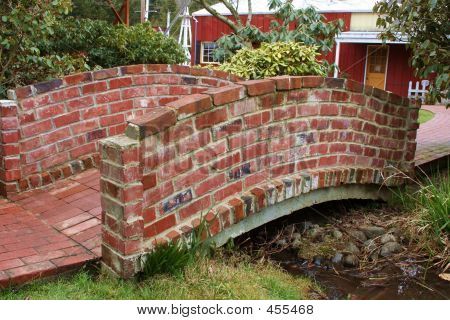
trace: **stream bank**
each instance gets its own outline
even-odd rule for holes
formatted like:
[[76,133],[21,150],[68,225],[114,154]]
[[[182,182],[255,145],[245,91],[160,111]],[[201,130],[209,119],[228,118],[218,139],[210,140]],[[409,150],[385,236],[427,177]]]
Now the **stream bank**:
[[408,228],[410,217],[407,212],[393,208],[381,202],[355,201],[336,201],[301,210],[243,235],[234,241],[237,246],[256,260],[272,260],[279,264],[288,272],[295,275],[307,276],[316,281],[323,290],[317,293],[317,298],[328,299],[450,299],[450,282],[442,279],[443,269],[448,261],[448,257],[437,256],[433,258],[419,246]]

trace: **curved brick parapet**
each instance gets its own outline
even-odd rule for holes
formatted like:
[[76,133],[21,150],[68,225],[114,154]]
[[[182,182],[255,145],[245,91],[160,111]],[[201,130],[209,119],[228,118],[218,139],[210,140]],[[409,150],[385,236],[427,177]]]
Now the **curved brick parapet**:
[[355,185],[379,186],[401,184],[402,180],[391,176],[397,169],[408,173],[413,167],[418,108],[399,96],[348,80],[316,77],[278,77],[273,79],[242,82],[192,95],[158,108],[129,122],[124,135],[102,141],[101,186],[104,219],[103,242],[103,257],[105,265],[123,277],[129,277],[139,271],[138,257],[158,243],[174,240],[189,232],[199,224],[202,217],[207,221],[210,235],[220,235],[271,208],[279,206],[290,199],[303,197],[316,191]]
[[134,65],[67,76],[63,78],[20,88],[8,92],[10,101],[0,101],[2,146],[0,176],[2,194],[6,195],[49,184],[57,180],[99,164],[97,140],[123,133],[129,119],[141,116],[150,110],[167,104],[185,95],[200,93],[211,87],[218,87],[231,84],[236,78],[226,73],[180,66],[160,65]]

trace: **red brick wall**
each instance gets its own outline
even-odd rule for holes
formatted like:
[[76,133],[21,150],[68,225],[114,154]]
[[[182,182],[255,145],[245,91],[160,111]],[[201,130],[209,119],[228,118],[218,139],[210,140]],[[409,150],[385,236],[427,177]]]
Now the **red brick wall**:
[[64,78],[20,88],[10,92],[10,97],[14,102],[3,102],[0,106],[2,110],[2,146],[0,176],[3,195],[38,187],[49,184],[54,181],[98,164],[98,140],[107,137],[123,133],[129,119],[140,116],[157,107],[162,106],[185,95],[202,92],[210,87],[223,86],[232,83],[228,74],[178,66],[158,65],[135,65],[68,76]]
[[214,235],[250,215],[254,215],[265,207],[312,190],[348,184],[400,184],[401,180],[394,178],[383,180],[389,175],[388,165],[408,173],[413,167],[418,108],[409,107],[409,101],[396,95],[348,80],[316,77],[278,77],[270,80],[249,81],[214,89],[170,103],[130,122],[124,135],[102,141],[101,187],[104,216],[103,247],[103,261],[116,272],[126,277],[133,275],[139,268],[136,258],[155,245],[176,239],[198,225],[202,216],[207,221],[210,235]]

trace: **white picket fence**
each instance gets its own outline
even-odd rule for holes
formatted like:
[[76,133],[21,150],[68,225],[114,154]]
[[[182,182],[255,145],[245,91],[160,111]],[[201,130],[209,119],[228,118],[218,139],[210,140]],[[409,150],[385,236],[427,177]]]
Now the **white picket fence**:
[[424,104],[427,92],[429,91],[426,89],[429,85],[430,84],[429,80],[422,80],[421,82],[417,81],[415,84],[415,88],[413,88],[413,82],[409,80],[408,93],[408,98],[418,100],[416,99],[420,99]]

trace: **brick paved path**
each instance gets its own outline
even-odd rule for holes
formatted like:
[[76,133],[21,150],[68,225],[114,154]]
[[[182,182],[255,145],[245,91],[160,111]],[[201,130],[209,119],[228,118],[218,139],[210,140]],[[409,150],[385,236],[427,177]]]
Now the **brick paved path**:
[[436,114],[433,119],[421,125],[418,131],[417,140],[416,165],[420,165],[450,154],[450,110],[442,106],[423,106],[422,108]]
[[[13,284],[19,284],[37,278],[51,275],[78,267],[101,256],[100,246],[101,238],[101,213],[99,189],[99,174],[97,170],[93,169],[80,174],[65,181],[58,182],[55,186],[46,190],[37,190],[21,194],[10,201],[0,199],[0,288]],[[432,106],[423,107],[435,113],[435,118],[421,126],[418,132],[417,164],[422,164],[450,153],[450,111],[442,107]]]
[[53,188],[45,190],[36,190],[24,193],[14,198],[14,203],[4,199],[0,200],[0,288],[13,284],[19,284],[40,277],[51,275],[78,267],[91,260],[98,259],[101,255],[100,245],[101,239],[101,213],[99,189],[99,174],[97,170],[90,170],[64,181],[57,183]]

